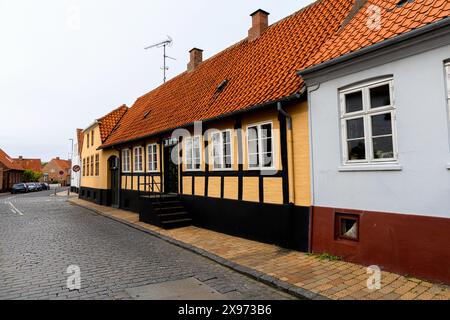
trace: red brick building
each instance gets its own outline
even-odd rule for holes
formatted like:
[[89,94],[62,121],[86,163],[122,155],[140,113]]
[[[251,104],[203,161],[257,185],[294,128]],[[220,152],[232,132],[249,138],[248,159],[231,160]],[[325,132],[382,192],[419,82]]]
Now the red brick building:
[[24,170],[22,166],[18,163],[17,163],[2,150],[0,148],[0,192],[4,192],[9,191],[14,184],[21,182]]
[[53,159],[43,167],[42,171],[43,175],[42,181],[50,183],[59,183],[63,186],[70,185],[71,161],[69,160],[63,160],[58,157]]

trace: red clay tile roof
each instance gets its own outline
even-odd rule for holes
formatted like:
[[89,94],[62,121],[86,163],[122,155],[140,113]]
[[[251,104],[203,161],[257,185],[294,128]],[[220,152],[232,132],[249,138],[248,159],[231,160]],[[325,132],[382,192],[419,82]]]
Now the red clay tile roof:
[[78,154],[81,155],[82,151],[84,138],[83,129],[77,129],[77,136],[78,150]]
[[[361,49],[408,32],[449,17],[450,15],[450,1],[446,0],[415,0],[411,2],[407,2],[401,6],[397,6],[400,0],[369,0],[364,6],[345,27],[323,45],[320,48],[317,54],[310,59],[303,69],[307,68]],[[377,28],[376,20],[370,18],[375,11],[371,9],[377,7],[381,9],[380,22]]]
[[126,113],[128,111],[128,107],[126,105],[122,105],[122,106],[114,110],[103,117],[97,120],[99,124],[100,131],[101,137],[102,142],[103,142],[107,139],[118,123]]
[[0,163],[1,163],[7,168],[13,170],[17,170],[24,171],[23,167],[19,164],[15,162],[14,162],[13,158],[9,157],[1,148],[0,150]]
[[41,159],[22,159],[17,158],[13,159],[13,161],[20,166],[25,170],[31,170],[35,172],[41,172],[42,170],[42,168]]
[[[250,42],[246,39],[203,62],[194,71],[185,72],[138,99],[134,105],[127,113],[103,146],[107,147],[124,142],[153,135],[163,131],[174,129],[197,121],[210,119],[278,100],[300,92],[304,85],[296,74],[325,41],[335,34],[353,6],[353,0],[320,0],[269,27],[257,40]],[[216,89],[225,79],[228,83],[220,92]]]
[[71,167],[71,162],[70,160],[66,160],[54,158],[54,159],[51,160],[47,165],[51,163],[55,164],[55,165],[64,170],[66,169],[70,169]]

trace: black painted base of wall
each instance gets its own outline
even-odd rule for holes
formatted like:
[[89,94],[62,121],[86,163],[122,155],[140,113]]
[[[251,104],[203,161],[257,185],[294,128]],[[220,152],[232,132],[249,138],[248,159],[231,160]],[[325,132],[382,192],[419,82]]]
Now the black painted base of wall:
[[138,191],[126,190],[121,190],[120,193],[120,208],[126,210],[136,213],[140,212],[141,205],[139,197],[139,193]]
[[304,252],[308,252],[309,248],[309,234],[310,208],[291,205],[278,205],[254,203],[250,202],[183,195],[181,197],[187,209],[192,215],[194,224],[199,227],[208,229],[219,232],[265,243],[274,244],[285,248],[292,249]]
[[91,188],[81,187],[79,191],[79,198],[88,201],[98,204],[98,205],[109,206],[111,205],[111,194],[110,190],[97,189]]
[[77,193],[79,193],[79,189],[76,187],[72,187],[74,186],[70,187],[70,192],[75,193],[79,194]]

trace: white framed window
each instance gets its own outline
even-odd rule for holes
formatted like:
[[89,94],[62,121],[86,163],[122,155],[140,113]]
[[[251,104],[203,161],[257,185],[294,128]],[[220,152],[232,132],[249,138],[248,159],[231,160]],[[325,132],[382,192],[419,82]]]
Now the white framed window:
[[447,92],[447,102],[449,109],[449,115],[450,113],[450,62],[447,62],[445,65],[446,74]]
[[273,129],[273,124],[270,122],[264,123],[247,126],[247,145],[248,165],[249,169],[274,169],[274,152]]
[[123,150],[122,151],[122,171],[127,173],[131,171],[131,170],[130,161],[131,163],[130,155],[130,151],[129,149],[125,149]]
[[202,140],[200,136],[196,136],[194,137],[190,137],[186,138],[185,142],[186,158],[186,170],[190,171],[194,171],[202,169],[201,168],[201,140]]
[[233,162],[232,147],[232,130],[226,130],[224,131],[218,131],[211,134],[212,150],[213,170],[228,170],[232,169]]
[[135,147],[134,150],[134,172],[143,172],[143,148],[141,147]]
[[157,144],[151,144],[147,146],[148,161],[148,165],[147,170],[150,172],[157,172],[158,170],[158,161],[157,148]]
[[393,81],[392,78],[369,83],[341,91],[340,93],[343,160],[345,165],[359,164],[373,164],[391,162],[389,163],[398,162],[398,156],[396,140],[396,111],[393,92]]

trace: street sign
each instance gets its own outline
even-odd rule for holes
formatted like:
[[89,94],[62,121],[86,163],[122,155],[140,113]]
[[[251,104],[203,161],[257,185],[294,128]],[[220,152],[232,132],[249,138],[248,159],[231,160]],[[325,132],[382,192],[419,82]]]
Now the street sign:
[[64,176],[64,171],[60,170],[62,171],[59,171],[59,175],[62,176]]
[[72,169],[73,171],[73,172],[77,173],[77,172],[81,171],[81,167],[79,165],[75,165],[75,167],[74,165]]

